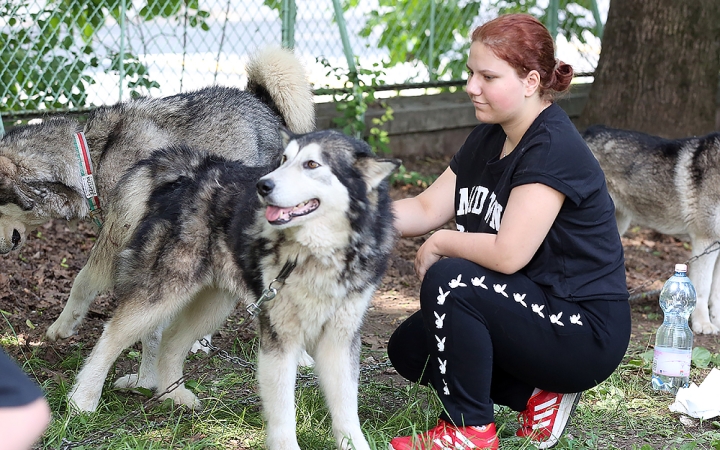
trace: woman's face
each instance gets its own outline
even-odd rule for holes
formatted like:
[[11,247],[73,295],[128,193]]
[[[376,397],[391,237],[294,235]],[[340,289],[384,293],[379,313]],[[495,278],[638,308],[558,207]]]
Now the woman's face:
[[504,60],[497,57],[490,48],[477,41],[471,44],[469,55],[467,62],[468,76],[466,90],[474,105],[476,118],[481,122],[503,124],[511,121],[520,114],[523,108],[528,90],[526,80],[519,77],[515,69]]

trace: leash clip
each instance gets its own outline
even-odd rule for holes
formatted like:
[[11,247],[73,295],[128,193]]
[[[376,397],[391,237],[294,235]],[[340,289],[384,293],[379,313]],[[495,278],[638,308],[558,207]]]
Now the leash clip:
[[99,207],[96,208],[98,209],[92,209],[89,211],[89,215],[92,220],[99,229],[102,229],[104,221],[103,214],[103,210]]
[[249,305],[246,310],[253,318],[257,316],[261,311],[261,307],[263,303],[273,300],[277,294],[278,290],[271,285],[278,280],[273,280],[271,283],[269,288],[264,289],[262,294],[256,302]]
[[283,267],[278,277],[272,280],[269,285],[268,288],[264,289],[260,297],[257,301],[249,305],[246,309],[251,318],[255,318],[261,311],[261,307],[265,302],[273,300],[277,295],[278,291],[282,288],[287,278],[294,269],[297,263],[297,259],[294,261],[288,260]]

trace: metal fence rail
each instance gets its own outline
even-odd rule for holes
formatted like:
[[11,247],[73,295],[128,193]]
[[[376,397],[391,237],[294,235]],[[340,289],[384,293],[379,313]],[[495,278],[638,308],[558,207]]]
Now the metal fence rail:
[[[270,44],[293,47],[305,64],[315,88],[342,87],[356,67],[377,68],[373,75],[390,84],[440,84],[462,79],[468,34],[472,27],[498,13],[497,0],[215,0],[0,0],[0,113],[6,119],[53,111],[83,111],[96,105],[112,103],[140,95],[170,95],[215,83],[244,86],[244,66],[248,53]],[[559,0],[549,0],[556,14]],[[584,0],[596,8],[595,0]]]

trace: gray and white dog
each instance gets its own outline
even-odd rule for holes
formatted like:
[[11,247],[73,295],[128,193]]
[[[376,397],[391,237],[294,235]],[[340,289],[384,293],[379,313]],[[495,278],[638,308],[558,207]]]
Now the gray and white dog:
[[[279,160],[283,144],[277,127],[284,124],[292,131],[301,133],[313,130],[315,117],[313,95],[302,64],[290,51],[277,48],[268,48],[254,55],[247,65],[248,83],[246,90],[217,86],[164,98],[141,98],[110,106],[99,107],[91,112],[84,126],[71,117],[52,117],[39,124],[12,129],[0,141],[0,255],[21,247],[31,229],[52,219],[75,219],[88,217],[91,210],[86,197],[87,187],[77,158],[76,135],[84,131],[94,169],[94,183],[105,220],[88,260],[74,281],[67,304],[60,316],[46,331],[50,340],[69,337],[75,333],[96,294],[113,288],[114,260],[136,226],[139,216],[117,214],[118,207],[137,201],[137,192],[142,186],[124,185],[120,191],[116,185],[121,176],[138,161],[149,156],[155,149],[182,144],[252,166],[265,166]],[[153,355],[146,354],[142,361],[150,363]]]
[[[631,223],[653,229],[661,233],[689,239],[692,246],[692,257],[700,255],[713,243],[720,240],[720,133],[712,133],[705,136],[680,139],[667,139],[638,132],[597,126],[586,129],[583,136],[599,162],[605,174],[609,191],[615,204],[617,221],[620,234],[624,233]],[[691,261],[688,273],[697,291],[697,304],[691,318],[693,332],[701,334],[717,334],[720,330],[720,252],[714,251]]]
[[[159,328],[164,328],[158,354],[156,385],[148,386],[163,391],[181,376],[184,358],[194,340],[220,327],[241,298],[248,304],[256,301],[265,287],[280,289],[275,298],[260,307],[260,341],[257,370],[262,405],[267,424],[267,446],[271,449],[298,449],[295,428],[294,390],[298,363],[305,350],[314,358],[316,371],[332,417],[334,435],[340,449],[370,449],[361,431],[357,410],[360,342],[360,330],[364,315],[385,270],[395,240],[387,178],[399,164],[397,160],[376,158],[367,144],[335,131],[319,131],[302,135],[288,135],[280,167],[251,167],[213,155],[205,155],[181,146],[161,150],[134,166],[120,181],[114,195],[131,190],[140,201],[118,205],[113,214],[140,218],[127,245],[118,256],[116,283],[119,306],[76,379],[68,398],[79,410],[92,411],[98,406],[103,384],[111,366],[124,349]],[[195,395],[182,385],[163,397],[194,408],[201,405]],[[286,276],[279,275],[294,264],[294,269]]]

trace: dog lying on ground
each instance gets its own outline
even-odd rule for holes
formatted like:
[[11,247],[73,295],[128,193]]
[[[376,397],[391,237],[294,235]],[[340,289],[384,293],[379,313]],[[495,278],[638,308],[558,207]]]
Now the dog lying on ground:
[[[705,136],[670,140],[642,133],[599,126],[587,128],[583,136],[598,160],[605,174],[609,191],[615,204],[619,231],[622,235],[632,223],[653,229],[661,233],[689,239],[692,246],[692,257],[700,256],[712,243],[720,240],[720,133],[713,133]],[[720,330],[720,252],[715,251],[690,261],[688,273],[697,291],[697,303],[691,318],[693,332],[701,334],[717,334]]]
[[[294,132],[303,133],[313,130],[315,117],[313,95],[302,65],[290,51],[272,47],[256,54],[247,65],[248,82],[246,90],[216,86],[164,98],[141,98],[110,106],[100,107],[91,112],[83,128],[74,118],[53,116],[39,124],[12,129],[0,141],[0,255],[22,247],[29,230],[52,219],[87,218],[91,213],[89,201],[99,201],[105,220],[87,262],[74,281],[67,304],[59,317],[47,330],[47,337],[52,341],[74,335],[96,294],[113,288],[114,259],[136,226],[139,216],[116,214],[117,207],[136,202],[138,186],[127,185],[117,192],[116,183],[129,168],[158,148],[182,144],[251,166],[265,166],[278,162],[282,151],[282,140],[277,128],[284,124]],[[95,170],[92,180],[81,171],[77,156],[84,143],[78,132],[83,132]],[[153,364],[153,355],[146,352],[144,347],[143,365]],[[149,339],[159,339],[159,331]]]
[[[311,355],[331,414],[335,438],[341,449],[370,449],[360,429],[357,407],[361,323],[384,271],[395,240],[387,179],[400,161],[375,158],[367,144],[332,130],[288,137],[280,167],[253,167],[181,147],[169,147],[136,164],[120,181],[114,195],[131,190],[141,201],[118,204],[112,214],[139,218],[128,244],[120,253],[117,266],[116,291],[120,304],[77,377],[68,398],[73,406],[86,412],[97,409],[104,380],[116,358],[127,347],[158,329],[164,329],[159,345],[156,384],[142,387],[164,390],[182,376],[183,360],[194,340],[220,327],[241,298],[249,304],[256,301],[265,287],[280,287],[276,280],[288,262],[296,264],[274,299],[262,305],[259,317],[260,345],[256,367],[263,409],[267,424],[267,446],[271,449],[299,449],[295,434],[294,390],[298,361],[305,350]],[[182,385],[163,397],[193,408],[200,407],[197,397]],[[121,378],[120,383],[137,380],[137,375]]]

